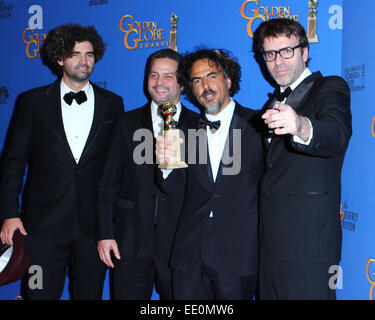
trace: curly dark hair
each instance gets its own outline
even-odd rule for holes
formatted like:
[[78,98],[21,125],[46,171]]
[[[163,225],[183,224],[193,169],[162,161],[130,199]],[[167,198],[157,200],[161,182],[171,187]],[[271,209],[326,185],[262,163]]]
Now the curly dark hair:
[[51,30],[48,34],[41,47],[40,54],[43,63],[49,67],[56,75],[61,76],[62,72],[62,68],[56,61],[71,57],[75,46],[77,42],[89,41],[93,46],[95,57],[95,63],[102,59],[105,51],[105,44],[100,36],[94,26],[83,27],[77,24],[66,24],[68,25],[63,25]]
[[184,91],[188,97],[191,102],[196,105],[199,103],[195,97],[193,90],[192,83],[190,77],[193,64],[198,60],[207,59],[220,68],[223,72],[224,76],[231,79],[231,86],[229,90],[229,94],[232,98],[240,89],[241,73],[241,68],[236,58],[233,57],[231,52],[227,50],[223,49],[213,49],[201,48],[194,52],[190,53],[186,53],[185,57],[182,63],[180,63],[178,71],[180,78],[181,83],[184,87]]

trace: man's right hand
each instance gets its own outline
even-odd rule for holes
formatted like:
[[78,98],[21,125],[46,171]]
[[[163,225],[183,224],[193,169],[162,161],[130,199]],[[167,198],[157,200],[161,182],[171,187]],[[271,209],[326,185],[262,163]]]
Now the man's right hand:
[[97,248],[101,261],[109,267],[114,268],[114,265],[111,258],[111,252],[112,250],[115,256],[118,260],[121,259],[116,241],[112,239],[105,239],[107,240],[102,240],[98,241]]
[[[168,163],[169,159],[174,155],[176,151],[176,147],[172,144],[168,143],[166,138],[162,136],[158,136],[156,139],[155,152],[157,159],[160,164]],[[180,144],[184,141],[182,140],[184,139],[180,138],[179,142]]]
[[3,244],[6,244],[10,246],[13,246],[13,241],[12,241],[14,233],[18,228],[22,235],[27,235],[27,234],[22,222],[20,218],[9,218],[11,219],[6,219],[4,220],[0,234],[0,238]]

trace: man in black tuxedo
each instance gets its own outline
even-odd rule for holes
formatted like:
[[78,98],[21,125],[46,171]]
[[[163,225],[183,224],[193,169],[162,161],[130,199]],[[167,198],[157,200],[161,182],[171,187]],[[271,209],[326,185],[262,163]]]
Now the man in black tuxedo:
[[309,49],[308,42],[305,31],[299,23],[288,19],[273,19],[262,24],[257,31],[260,52],[262,52],[268,71],[280,88],[275,96],[268,103],[262,117],[267,127],[264,143],[267,150],[266,161],[266,169],[261,188],[261,245],[260,274],[260,299],[335,299],[335,289],[331,284],[330,278],[339,264],[341,248],[340,200],[341,169],[351,134],[350,91],[344,80],[338,76],[323,77],[320,72],[311,73],[307,66]]
[[127,112],[116,121],[107,154],[98,193],[97,228],[98,251],[103,262],[113,268],[113,299],[151,299],[154,283],[161,299],[172,299],[171,271],[168,265],[172,243],[178,218],[184,199],[184,191],[169,196],[161,192],[156,183],[155,177],[157,165],[154,156],[154,139],[162,133],[164,122],[159,105],[172,101],[178,109],[174,118],[181,125],[197,117],[196,113],[183,106],[179,100],[182,88],[177,70],[183,56],[171,49],[163,49],[154,53],[149,57],[146,65],[145,82],[150,100],[147,104],[140,108]]
[[[108,138],[115,118],[123,112],[122,98],[89,82],[95,63],[101,59],[105,51],[104,42],[94,27],[83,27],[73,24],[58,27],[51,31],[41,47],[41,55],[43,60],[61,79],[50,85],[31,90],[20,95],[17,101],[15,110],[9,129],[2,156],[0,188],[0,213],[2,222],[1,237],[2,242],[12,245],[13,232],[17,229],[26,236],[26,247],[31,257],[30,264],[42,267],[42,281],[34,290],[29,284],[28,273],[24,281],[24,299],[59,299],[63,291],[66,274],[66,267],[70,266],[72,299],[101,299],[106,267],[98,257],[94,236],[95,214],[95,196]],[[27,166],[27,176],[22,195],[22,210],[19,210],[18,198],[23,186],[23,177]]]
[[[251,299],[255,294],[258,265],[258,188],[263,169],[263,155],[260,135],[255,131],[252,121],[257,112],[243,107],[231,98],[238,91],[241,74],[240,65],[226,50],[216,50],[202,49],[185,56],[181,73],[185,79],[183,83],[191,101],[203,108],[202,117],[189,123],[184,130],[187,148],[188,168],[169,171],[163,170],[163,177],[159,176],[160,184],[165,191],[174,193],[181,188],[186,188],[186,198],[180,217],[172,252],[171,265],[173,269],[174,295],[175,299]],[[160,163],[168,162],[174,148],[158,137],[156,153]],[[191,135],[192,130],[201,130],[199,135]]]

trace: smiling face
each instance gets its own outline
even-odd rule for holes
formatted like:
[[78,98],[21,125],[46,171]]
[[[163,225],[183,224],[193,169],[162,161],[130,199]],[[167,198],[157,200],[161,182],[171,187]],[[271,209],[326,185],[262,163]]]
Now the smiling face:
[[[306,67],[306,62],[308,59],[308,47],[302,48],[296,48],[294,51],[294,56],[289,59],[285,59],[280,56],[280,54],[277,54],[275,60],[270,62],[265,62],[268,70],[276,82],[282,87],[286,88],[298,79]],[[263,44],[263,51],[275,50],[279,50],[283,48],[289,47],[293,47],[299,44],[299,40],[294,34],[289,38],[283,35],[279,35],[278,37],[265,37]]]
[[95,63],[95,56],[92,45],[88,40],[83,42],[76,42],[75,47],[74,45],[72,56],[58,61],[59,65],[63,67],[63,73],[64,81],[70,88],[84,87],[93,71]]
[[175,104],[179,103],[182,87],[178,84],[177,77],[177,72],[178,64],[175,60],[168,58],[158,58],[153,61],[148,78],[148,91],[153,101],[158,105],[168,102],[172,102]]
[[202,106],[204,107],[207,114],[217,114],[229,104],[230,100],[229,90],[231,85],[231,80],[223,74],[221,68],[211,61],[207,59],[199,59],[192,66],[190,76],[195,97]]

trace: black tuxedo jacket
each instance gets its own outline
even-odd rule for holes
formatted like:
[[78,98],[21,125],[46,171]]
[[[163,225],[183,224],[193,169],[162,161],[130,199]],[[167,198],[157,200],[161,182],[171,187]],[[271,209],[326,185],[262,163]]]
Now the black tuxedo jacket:
[[[341,245],[340,202],[341,170],[344,157],[351,134],[350,92],[348,86],[342,78],[334,76],[330,77],[322,77],[321,73],[317,71],[304,80],[290,95],[286,101],[297,113],[310,119],[313,129],[313,137],[310,144],[306,146],[293,142],[292,137],[288,135],[278,136],[274,135],[270,144],[264,140],[267,151],[266,160],[267,165],[261,189],[262,239],[265,243],[272,257],[280,261],[305,262],[338,262],[340,258]],[[271,99],[270,104],[275,102]]]
[[[117,95],[92,84],[95,97],[95,108],[92,126],[81,157],[79,163],[75,162],[66,137],[63,125],[61,108],[60,87],[60,80],[51,85],[37,88],[21,94],[17,100],[15,110],[11,122],[2,155],[0,190],[0,213],[1,221],[8,218],[23,217],[27,233],[44,237],[64,238],[72,236],[77,219],[82,232],[88,236],[94,237],[95,213],[95,197],[106,146],[114,120],[123,110],[122,98]],[[22,209],[25,214],[19,214],[19,195],[22,190],[26,166],[27,168],[27,177],[22,197]]]
[[[123,258],[132,257],[152,259],[154,246],[156,250],[156,254],[161,258],[168,260],[178,218],[184,199],[184,192],[168,195],[161,192],[156,183],[155,139],[154,138],[150,102],[143,107],[127,112],[116,121],[106,158],[98,192],[97,231],[96,236],[97,240],[110,239],[115,239],[119,247],[120,253]],[[179,119],[179,125],[198,117],[196,113],[182,106],[182,110]]]
[[[209,158],[206,164],[199,164],[200,148],[200,141],[196,139],[196,155],[195,164],[189,163],[188,169],[174,169],[165,181],[159,172],[158,180],[165,191],[173,192],[186,185],[186,197],[184,206],[181,213],[172,252],[171,267],[184,271],[189,270],[198,260],[206,226],[211,210],[214,214],[215,232],[219,251],[225,271],[232,276],[242,276],[257,273],[258,255],[258,193],[260,178],[262,174],[264,165],[261,135],[255,131],[252,121],[256,112],[236,104],[227,140],[230,156],[240,157],[241,164],[240,171],[235,174],[223,174],[225,169],[229,169],[236,160],[230,163],[222,157],[215,183],[213,179]],[[234,129],[239,129],[241,139],[240,150],[233,145]],[[188,129],[196,129],[199,124],[195,121],[189,124]],[[192,151],[187,150],[187,159]],[[188,148],[189,142],[185,144]]]

